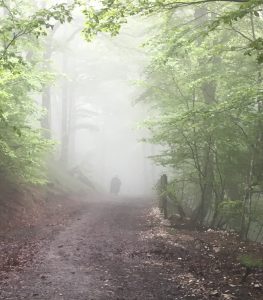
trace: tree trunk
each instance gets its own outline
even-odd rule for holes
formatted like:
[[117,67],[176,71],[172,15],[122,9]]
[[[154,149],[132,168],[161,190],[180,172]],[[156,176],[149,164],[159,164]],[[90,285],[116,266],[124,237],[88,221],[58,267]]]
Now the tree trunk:
[[42,95],[42,107],[45,108],[46,112],[45,116],[43,117],[41,121],[41,125],[44,130],[43,133],[44,137],[50,139],[51,137],[51,90],[49,86],[48,86],[43,90]]
[[[60,160],[66,168],[68,165],[68,159],[69,131],[69,83],[65,77],[62,84],[62,105],[61,136],[61,153]],[[68,65],[68,59],[66,54],[64,54],[63,57],[63,73],[67,75]]]
[[71,161],[71,166],[69,167],[73,167],[75,164],[75,156],[76,136],[76,128],[77,124],[76,113],[76,104],[74,100],[75,99],[74,94],[74,83],[73,83],[70,88],[69,110],[69,120],[68,122],[69,126],[69,130],[68,149],[68,156],[70,163]]
[[[203,173],[200,178],[201,196],[200,203],[195,212],[193,220],[198,223],[202,225],[204,224],[207,215],[212,202],[213,196],[214,169],[214,156],[211,150],[213,148],[214,144],[212,137],[208,135],[207,140],[207,145],[204,150],[204,158],[202,163],[202,167]],[[201,88],[205,103],[208,105],[215,103],[216,91],[216,82],[212,80],[204,83]],[[198,25],[203,24],[208,20],[208,11],[205,5],[195,8],[195,15],[196,21],[195,21]],[[200,45],[202,41],[201,38],[197,40],[197,45]],[[207,63],[200,60],[200,67]],[[216,58],[214,60],[216,63]]]

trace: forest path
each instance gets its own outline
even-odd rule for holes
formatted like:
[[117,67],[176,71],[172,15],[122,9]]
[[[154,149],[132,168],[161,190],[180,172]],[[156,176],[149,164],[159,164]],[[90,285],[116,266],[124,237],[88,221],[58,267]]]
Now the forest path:
[[[0,299],[11,300],[24,299],[59,300],[124,299],[198,299],[196,298],[180,298],[174,273],[180,273],[180,266],[175,264],[167,263],[166,258],[163,254],[162,245],[151,235],[152,229],[150,213],[152,208],[152,203],[138,199],[98,197],[83,206],[81,212],[74,216],[74,220],[54,237],[50,240],[45,241],[44,245],[34,259],[32,264],[20,272],[13,272],[1,288]],[[177,245],[178,251],[174,253],[173,261],[177,261],[178,256],[184,249]]]

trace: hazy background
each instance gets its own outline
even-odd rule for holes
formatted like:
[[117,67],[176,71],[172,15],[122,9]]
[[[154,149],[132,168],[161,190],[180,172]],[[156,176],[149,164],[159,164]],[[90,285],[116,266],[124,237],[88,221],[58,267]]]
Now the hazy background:
[[141,45],[145,40],[149,29],[146,22],[137,22],[135,18],[128,23],[117,37],[111,37],[105,34],[100,34],[94,41],[87,43],[81,35],[82,22],[80,17],[73,23],[61,26],[55,29],[48,38],[46,47],[49,52],[46,62],[48,67],[53,69],[58,79],[55,85],[50,88],[50,125],[53,138],[60,141],[57,147],[57,156],[68,170],[78,167],[100,188],[104,191],[108,191],[111,178],[117,174],[122,181],[121,194],[139,195],[152,193],[152,188],[158,179],[161,170],[155,166],[147,157],[154,153],[154,146],[139,141],[148,134],[143,130],[138,130],[138,123],[147,118],[147,107],[141,103],[135,104],[136,100],[140,94],[140,87],[135,82],[143,78],[143,72],[147,62],[145,53]]

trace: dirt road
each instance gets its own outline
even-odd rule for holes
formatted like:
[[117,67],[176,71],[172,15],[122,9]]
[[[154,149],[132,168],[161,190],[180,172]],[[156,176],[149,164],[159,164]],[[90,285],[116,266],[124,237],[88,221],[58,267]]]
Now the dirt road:
[[41,250],[34,259],[32,264],[28,266],[21,272],[13,272],[1,287],[0,298],[8,300],[27,299],[71,300],[112,299],[180,299],[178,290],[173,277],[173,270],[168,268],[164,271],[163,262],[158,260],[158,248],[148,235],[151,225],[147,219],[151,204],[140,199],[106,198],[91,202],[83,206],[82,211],[74,216],[74,220],[51,240],[46,240]]
[[245,271],[238,258],[245,253],[258,253],[259,257],[263,252],[263,247],[253,243],[245,243],[239,240],[236,234],[227,232],[210,230],[202,231],[174,228],[165,223],[158,210],[152,206],[152,202],[141,199],[92,195],[83,201],[71,201],[62,215],[61,204],[59,211],[53,213],[53,217],[34,227],[17,229],[12,236],[9,231],[5,238],[1,235],[0,258],[5,258],[5,263],[0,263],[0,299],[9,300],[105,300],[146,300],[150,299],[161,300],[197,299],[216,300],[262,300],[262,288],[263,270],[258,270],[250,275],[246,282],[240,283]]

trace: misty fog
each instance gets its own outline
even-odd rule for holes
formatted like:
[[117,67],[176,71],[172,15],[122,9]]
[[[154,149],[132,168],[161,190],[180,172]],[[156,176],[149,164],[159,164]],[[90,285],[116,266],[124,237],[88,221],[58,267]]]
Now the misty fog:
[[[57,29],[50,40],[52,51],[51,58],[53,71],[59,75],[56,83],[51,89],[51,121],[52,137],[60,142],[57,147],[58,154],[62,151],[63,141],[66,137],[66,158],[63,163],[70,169],[80,167],[82,172],[94,182],[98,188],[108,193],[110,181],[113,176],[118,176],[122,182],[121,194],[138,195],[151,194],[160,172],[148,157],[154,153],[154,147],[141,141],[147,134],[144,130],[138,129],[138,124],[147,118],[147,107],[143,104],[136,101],[140,93],[140,87],[136,82],[143,77],[143,71],[147,61],[142,44],[145,39],[146,30],[142,23],[132,19],[123,29],[118,37],[111,37],[105,34],[100,34],[94,41],[87,43],[81,35],[81,19]],[[66,120],[63,121],[64,116],[66,110]]]

